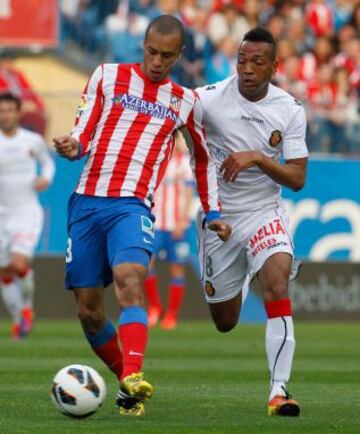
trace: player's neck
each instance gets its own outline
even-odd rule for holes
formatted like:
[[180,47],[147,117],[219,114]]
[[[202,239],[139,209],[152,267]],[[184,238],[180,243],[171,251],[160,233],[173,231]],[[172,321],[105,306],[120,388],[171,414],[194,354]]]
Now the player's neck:
[[250,95],[243,89],[242,89],[240,83],[238,87],[238,88],[241,95],[246,99],[252,102],[257,102],[263,99],[267,96],[269,88],[269,84],[268,84],[258,93]]
[[16,135],[18,131],[18,126],[16,126],[10,129],[1,129],[1,130],[4,135],[8,137],[12,137]]

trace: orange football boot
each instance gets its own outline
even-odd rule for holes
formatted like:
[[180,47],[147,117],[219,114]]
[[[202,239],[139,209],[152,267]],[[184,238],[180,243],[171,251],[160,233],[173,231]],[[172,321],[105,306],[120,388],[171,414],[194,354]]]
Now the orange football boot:
[[20,323],[15,323],[12,325],[11,332],[11,337],[13,341],[17,341],[21,339],[23,337]]
[[299,404],[296,400],[292,399],[291,395],[284,389],[285,393],[285,396],[281,395],[277,395],[272,398],[269,402],[268,407],[268,416],[290,416],[294,417],[300,415],[300,408]]
[[160,327],[165,330],[171,330],[176,328],[177,326],[177,320],[175,316],[171,314],[166,314],[160,323]]
[[160,318],[161,313],[161,309],[157,307],[149,306],[147,311],[148,321],[148,327],[151,328],[155,326],[158,322]]

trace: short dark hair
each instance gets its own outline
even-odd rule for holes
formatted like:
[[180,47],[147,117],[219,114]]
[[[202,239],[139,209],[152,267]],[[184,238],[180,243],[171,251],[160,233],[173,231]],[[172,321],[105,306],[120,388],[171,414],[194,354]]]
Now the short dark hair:
[[21,106],[21,102],[20,98],[12,93],[8,92],[4,92],[6,93],[0,93],[0,102],[4,101],[8,102],[12,102],[15,103],[17,110],[20,110]]
[[273,58],[275,59],[276,55],[276,44],[272,34],[267,30],[261,27],[256,27],[245,34],[243,38],[243,42],[247,41],[252,42],[264,42],[270,44]]
[[160,15],[152,20],[149,24],[145,32],[145,41],[147,38],[150,30],[153,29],[157,32],[167,35],[178,32],[181,38],[181,46],[183,46],[185,41],[185,29],[183,25],[180,20],[175,17],[171,15]]

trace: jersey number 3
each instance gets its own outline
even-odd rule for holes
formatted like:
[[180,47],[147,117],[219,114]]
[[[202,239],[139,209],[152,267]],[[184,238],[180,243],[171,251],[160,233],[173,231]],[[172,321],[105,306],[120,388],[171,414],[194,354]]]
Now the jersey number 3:
[[73,257],[72,256],[72,239],[70,238],[69,237],[67,241],[66,258],[66,263],[68,263],[72,262]]

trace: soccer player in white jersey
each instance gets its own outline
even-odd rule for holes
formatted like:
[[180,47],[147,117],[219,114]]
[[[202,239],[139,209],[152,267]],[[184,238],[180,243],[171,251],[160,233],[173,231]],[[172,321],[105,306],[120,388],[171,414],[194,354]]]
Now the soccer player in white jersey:
[[[149,327],[155,326],[161,318],[160,327],[166,330],[170,330],[176,327],[185,292],[185,264],[189,262],[190,256],[189,230],[191,223],[191,211],[193,199],[193,178],[188,154],[183,136],[180,132],[176,137],[176,145],[165,176],[155,193],[154,200],[155,206],[153,211],[155,216],[155,239],[154,254],[151,261],[149,273],[145,282],[145,291],[148,302],[148,319]],[[167,262],[169,267],[170,281],[168,287],[167,305],[165,309],[158,288],[158,280],[155,268],[155,264],[158,260]]]
[[277,66],[275,46],[272,34],[260,27],[246,33],[238,51],[237,74],[215,84],[197,90],[203,108],[202,119],[206,131],[209,149],[216,162],[220,198],[224,218],[232,225],[233,233],[228,243],[219,243],[212,233],[202,227],[202,214],[198,220],[200,256],[205,294],[214,323],[219,331],[228,332],[238,324],[241,306],[245,299],[247,282],[256,275],[261,286],[268,319],[266,327],[266,349],[271,378],[268,415],[298,416],[300,409],[299,404],[288,395],[287,386],[290,377],[295,344],[291,305],[288,289],[288,282],[296,270],[292,240],[288,232],[288,218],[281,204],[281,185],[299,191],[305,184],[308,151],[305,142],[306,119],[302,105],[289,94],[270,83]]
[[[195,177],[209,229],[214,230],[221,239],[227,239],[230,233],[230,226],[220,219],[215,166],[208,153],[201,127],[197,120],[198,102],[194,93],[172,82],[167,76],[172,66],[181,54],[184,42],[184,29],[180,21],[167,14],[154,19],[147,28],[144,41],[144,58],[142,64],[105,64],[98,67],[88,82],[79,109],[79,117],[71,136],[62,136],[53,140],[60,155],[70,159],[79,158],[87,154],[87,159],[77,187],[69,202],[68,230],[69,234],[66,262],[66,287],[74,291],[80,319],[86,338],[94,351],[116,375],[120,383],[116,403],[122,415],[144,415],[144,401],[153,395],[153,386],[143,378],[142,367],[148,335],[143,286],[153,249],[154,236],[151,209],[154,191],[162,179],[173,149],[176,130],[187,124],[195,143],[192,151]],[[117,331],[107,318],[104,308],[104,288],[114,280],[115,292],[120,309]]]
[[[31,260],[41,232],[43,221],[43,211],[38,199],[38,193],[46,189],[51,183],[54,173],[54,164],[43,139],[40,135],[19,127],[19,120],[21,112],[21,103],[17,97],[9,93],[0,94],[0,281],[2,297],[4,302],[12,317],[13,322],[12,331],[12,338],[16,340],[28,334],[32,327],[34,314],[33,309],[34,275],[31,265]],[[37,176],[37,163],[41,169],[41,174]]]

